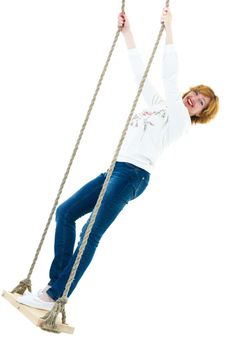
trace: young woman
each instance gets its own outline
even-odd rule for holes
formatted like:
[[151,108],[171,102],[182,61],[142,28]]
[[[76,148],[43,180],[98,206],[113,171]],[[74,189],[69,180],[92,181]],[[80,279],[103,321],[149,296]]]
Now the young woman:
[[[165,147],[178,138],[189,129],[192,123],[206,123],[215,117],[218,110],[218,98],[210,87],[202,85],[192,88],[181,97],[177,89],[177,58],[172,38],[171,11],[167,7],[163,11],[161,21],[165,24],[166,36],[166,42],[163,61],[163,76],[165,91],[165,101],[161,98],[149,81],[145,83],[142,93],[148,105],[148,110],[136,113],[132,119],[131,124],[124,142],[100,209],[98,214],[69,293],[71,294],[91,261],[101,238],[104,233],[128,202],[136,198],[142,194],[148,185],[150,174],[157,159]],[[18,298],[18,302],[38,308],[49,310],[57,299],[62,295],[72,267],[77,255],[90,218],[82,229],[78,246],[74,252],[75,236],[75,221],[87,213],[91,213],[95,205],[107,173],[103,173],[83,187],[70,198],[58,207],[56,214],[55,255],[50,268],[50,280],[46,288],[35,295],[28,293]],[[129,58],[138,83],[141,79],[144,69],[143,64],[137,51],[127,16],[122,12],[118,17],[118,23],[124,37],[128,50]]]

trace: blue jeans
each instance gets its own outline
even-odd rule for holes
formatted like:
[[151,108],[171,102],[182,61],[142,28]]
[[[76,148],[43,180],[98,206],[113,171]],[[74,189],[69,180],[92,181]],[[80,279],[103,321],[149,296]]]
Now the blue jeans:
[[[56,300],[62,296],[64,290],[72,268],[76,258],[90,218],[88,220],[81,231],[80,238],[77,248],[74,250],[76,234],[75,225],[75,221],[84,215],[92,212],[96,203],[107,173],[103,173],[93,180],[88,183],[57,208],[56,215],[55,250],[55,255],[50,268],[50,287],[47,292],[52,299]],[[138,197],[144,191],[148,184],[150,175],[147,171],[129,163],[121,162],[117,162],[101,205],[87,243],[85,250],[83,254],[73,282],[70,289],[68,296],[72,293],[80,279],[90,263],[93,257],[100,240],[104,233],[128,202]]]

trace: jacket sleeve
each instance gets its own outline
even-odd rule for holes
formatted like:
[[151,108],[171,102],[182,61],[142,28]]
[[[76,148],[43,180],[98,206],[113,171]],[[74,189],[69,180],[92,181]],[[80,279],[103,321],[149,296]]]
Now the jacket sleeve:
[[[150,108],[153,107],[153,109],[157,108],[162,109],[160,108],[165,108],[165,103],[147,77],[142,91],[142,95],[145,101]],[[130,63],[131,66],[133,71],[136,83],[139,86],[140,83],[146,67],[144,64],[138,51],[136,48],[132,48],[134,49],[128,49],[128,55]]]
[[168,117],[169,115],[168,124],[168,131],[167,135],[168,139],[167,142],[169,143],[183,134],[191,125],[191,119],[187,109],[184,105],[181,94],[179,93],[177,85],[178,61],[176,52],[175,48],[173,44],[166,44],[165,47],[163,59],[163,78],[165,94],[165,99],[168,111]]

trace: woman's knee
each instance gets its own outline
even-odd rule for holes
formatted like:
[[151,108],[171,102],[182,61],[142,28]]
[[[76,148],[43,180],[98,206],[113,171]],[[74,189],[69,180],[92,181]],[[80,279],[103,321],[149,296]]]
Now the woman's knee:
[[56,221],[58,221],[64,219],[67,215],[67,208],[63,202],[62,204],[57,207],[56,212]]

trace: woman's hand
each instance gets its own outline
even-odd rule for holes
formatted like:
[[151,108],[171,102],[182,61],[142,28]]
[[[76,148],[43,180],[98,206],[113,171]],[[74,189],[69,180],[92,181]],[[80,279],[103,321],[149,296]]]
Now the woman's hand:
[[118,16],[118,29],[119,27],[124,37],[127,48],[130,49],[135,48],[135,43],[133,35],[131,31],[129,20],[124,12],[121,12]]
[[128,33],[126,32],[130,31],[130,26],[129,21],[125,13],[123,12],[121,12],[118,16],[118,27],[121,29],[122,33]]
[[163,23],[165,27],[166,30],[171,28],[172,17],[170,9],[167,7],[166,6],[163,10],[161,18],[161,23]]

